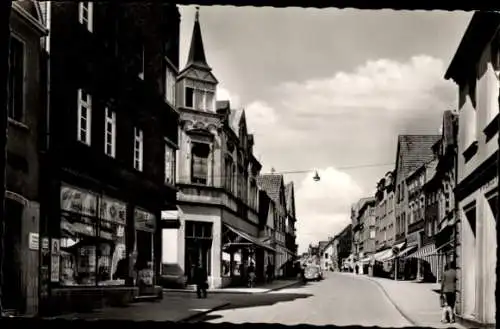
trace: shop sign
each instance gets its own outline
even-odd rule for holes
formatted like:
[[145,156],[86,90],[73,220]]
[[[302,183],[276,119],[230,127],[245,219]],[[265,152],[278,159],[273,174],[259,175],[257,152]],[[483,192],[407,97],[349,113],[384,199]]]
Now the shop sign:
[[156,227],[156,219],[155,215],[137,208],[134,211],[134,215],[135,227],[136,229],[141,230],[154,231]]
[[60,264],[60,259],[59,255],[52,255],[51,260],[51,282],[59,282]]
[[29,249],[32,250],[39,250],[39,243],[40,243],[39,239],[39,235],[38,233],[30,232],[29,235]]
[[60,198],[61,198],[61,210],[74,212],[83,215],[92,216],[96,216],[97,212],[97,195],[67,186],[62,186]]
[[495,178],[491,180],[480,188],[481,192],[483,192],[487,191],[493,186],[498,184],[498,177],[495,177]]
[[408,245],[418,244],[418,240],[419,232],[414,232],[416,233],[409,234],[407,237],[407,245],[410,246]]
[[105,220],[121,224],[124,224],[126,221],[126,216],[127,204],[111,198],[103,196],[100,202],[100,217]]

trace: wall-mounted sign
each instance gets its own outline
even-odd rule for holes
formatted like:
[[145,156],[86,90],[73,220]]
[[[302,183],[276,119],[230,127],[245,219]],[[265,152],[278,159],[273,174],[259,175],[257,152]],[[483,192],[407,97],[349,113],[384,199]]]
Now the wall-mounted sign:
[[93,216],[97,216],[97,196],[92,193],[78,189],[64,185],[61,188],[60,200],[61,204],[61,210],[69,211],[78,213],[84,215]]
[[126,222],[126,218],[127,204],[123,202],[104,196],[100,200],[100,217],[105,220],[117,223],[123,224]]
[[58,255],[52,255],[51,260],[51,282],[59,282],[60,266],[60,259]]
[[135,227],[137,230],[154,231],[156,228],[156,219],[155,215],[146,211],[136,208],[134,211],[134,215]]
[[39,243],[40,243],[39,239],[39,235],[38,233],[30,232],[29,235],[29,249],[34,250],[39,250]]
[[52,239],[51,244],[51,254],[54,255],[59,255],[60,251],[60,240],[58,239]]

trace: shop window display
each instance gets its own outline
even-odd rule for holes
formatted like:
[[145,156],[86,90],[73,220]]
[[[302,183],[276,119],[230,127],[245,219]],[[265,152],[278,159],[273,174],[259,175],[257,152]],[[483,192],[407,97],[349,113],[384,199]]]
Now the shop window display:
[[125,233],[126,219],[126,204],[113,199],[63,185],[61,192],[61,231],[60,270],[59,283],[63,286],[102,285],[123,285],[128,274],[126,263]]
[[152,214],[140,209],[136,209],[134,214],[136,233],[135,245],[134,249],[135,259],[134,268],[136,285],[141,287],[154,285],[154,234],[156,226],[156,217]]

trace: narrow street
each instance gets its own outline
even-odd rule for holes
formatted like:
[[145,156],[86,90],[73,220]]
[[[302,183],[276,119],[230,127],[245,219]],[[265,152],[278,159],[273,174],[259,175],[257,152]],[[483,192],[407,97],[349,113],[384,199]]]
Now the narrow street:
[[220,298],[229,301],[231,305],[217,311],[208,314],[201,318],[193,319],[192,322],[199,322],[220,323],[224,322],[239,323],[278,323],[290,325],[301,324],[324,325],[330,324],[343,326],[352,325],[398,327],[411,325],[400,313],[390,301],[376,283],[349,274],[329,273],[323,281],[309,283],[305,285],[262,294],[213,294],[208,298]]

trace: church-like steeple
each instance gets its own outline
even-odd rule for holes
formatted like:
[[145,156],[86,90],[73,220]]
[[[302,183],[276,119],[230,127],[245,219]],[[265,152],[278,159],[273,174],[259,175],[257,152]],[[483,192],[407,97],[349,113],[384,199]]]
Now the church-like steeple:
[[190,48],[186,68],[192,65],[204,68],[211,69],[206,60],[203,42],[199,20],[199,7],[197,7],[196,10],[195,18]]

